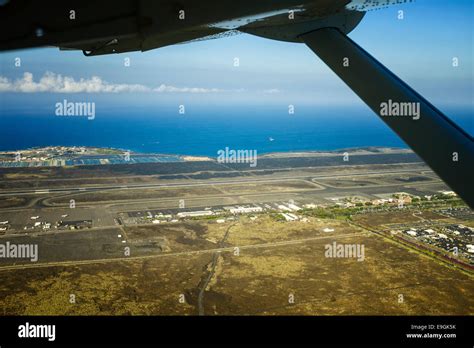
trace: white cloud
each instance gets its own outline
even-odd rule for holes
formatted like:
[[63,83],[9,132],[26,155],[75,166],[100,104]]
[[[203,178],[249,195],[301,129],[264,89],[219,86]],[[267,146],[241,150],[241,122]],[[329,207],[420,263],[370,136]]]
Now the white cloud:
[[273,89],[267,89],[262,91],[262,93],[267,94],[276,94],[280,93],[280,90],[275,88]]
[[0,92],[36,93],[40,92],[61,93],[113,93],[136,92],[178,93],[215,93],[223,90],[212,88],[182,87],[169,86],[163,84],[156,88],[151,88],[147,86],[139,84],[115,84],[104,81],[99,76],[93,76],[88,79],[82,78],[76,81],[73,77],[64,76],[50,72],[46,72],[36,83],[33,78],[33,74],[29,72],[25,72],[22,78],[14,80],[10,80],[4,77],[0,76]]
[[175,87],[162,84],[158,87],[153,89],[153,91],[161,93],[165,92],[176,93],[212,93],[221,92],[222,90],[214,88],[210,89],[202,88],[190,88],[186,87],[182,88]]

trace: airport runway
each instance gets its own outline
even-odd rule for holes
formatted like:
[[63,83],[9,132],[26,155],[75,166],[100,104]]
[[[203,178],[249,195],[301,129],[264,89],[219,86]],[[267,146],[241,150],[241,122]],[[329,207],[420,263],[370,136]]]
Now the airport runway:
[[217,185],[241,184],[284,181],[286,180],[305,179],[309,178],[316,179],[325,179],[342,178],[346,177],[351,178],[358,176],[379,175],[398,174],[418,172],[418,169],[404,169],[406,170],[386,171],[375,171],[370,172],[349,174],[315,175],[308,174],[302,175],[283,176],[276,178],[267,178],[257,179],[251,178],[220,181],[211,180],[188,183],[173,183],[151,184],[110,185],[87,187],[73,187],[49,189],[32,189],[17,191],[4,191],[0,192],[0,196],[8,196],[31,195],[39,194],[62,193],[92,192],[108,190],[127,189],[143,189],[158,188],[181,187],[191,187]]

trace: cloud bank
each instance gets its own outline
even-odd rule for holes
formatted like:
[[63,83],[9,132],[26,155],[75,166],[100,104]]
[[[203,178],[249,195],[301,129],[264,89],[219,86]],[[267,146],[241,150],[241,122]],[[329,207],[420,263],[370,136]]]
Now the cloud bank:
[[33,74],[29,72],[25,72],[22,78],[11,80],[0,75],[0,92],[35,93],[49,92],[50,93],[124,93],[145,92],[168,93],[215,93],[223,91],[216,88],[178,87],[162,84],[154,89],[147,86],[139,84],[116,84],[107,82],[96,76],[86,79],[82,78],[76,81],[73,77],[64,76],[50,72],[46,72],[38,81],[34,81]]

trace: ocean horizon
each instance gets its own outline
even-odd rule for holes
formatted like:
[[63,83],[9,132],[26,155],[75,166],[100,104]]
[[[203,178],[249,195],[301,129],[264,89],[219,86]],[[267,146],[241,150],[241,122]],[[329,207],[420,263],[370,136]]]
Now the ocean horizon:
[[[311,151],[325,151],[366,147],[382,147],[407,148],[406,144],[368,108],[362,107],[355,108],[305,107],[298,108],[294,114],[288,114],[288,110],[283,107],[279,108],[273,107],[238,107],[218,111],[214,108],[188,108],[185,115],[181,115],[173,108],[168,107],[157,111],[153,108],[147,108],[131,113],[124,110],[101,111],[93,120],[82,117],[55,116],[53,112],[34,112],[20,113],[12,112],[4,113],[0,118],[0,151],[11,151],[50,146],[82,146],[124,149],[139,153],[151,153],[204,156],[215,157],[218,151],[227,147],[231,149],[255,150],[260,154],[280,152]],[[469,133],[473,134],[472,116],[470,109],[452,109],[453,120]]]

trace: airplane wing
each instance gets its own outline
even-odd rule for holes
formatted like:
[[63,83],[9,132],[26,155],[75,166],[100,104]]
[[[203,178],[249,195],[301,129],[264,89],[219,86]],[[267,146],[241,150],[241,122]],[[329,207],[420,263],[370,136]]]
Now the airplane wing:
[[184,42],[221,37],[237,31],[277,40],[305,43],[394,131],[472,208],[474,208],[474,143],[473,138],[369,54],[346,36],[362,21],[366,11],[411,1],[407,0],[203,0],[118,0],[114,1],[68,0],[0,0],[0,50],[6,50],[55,45],[61,49],[78,49],[88,56],[135,51],[143,51]]

